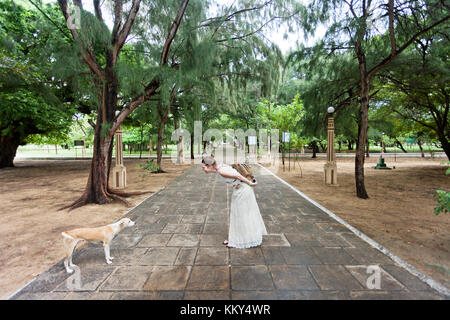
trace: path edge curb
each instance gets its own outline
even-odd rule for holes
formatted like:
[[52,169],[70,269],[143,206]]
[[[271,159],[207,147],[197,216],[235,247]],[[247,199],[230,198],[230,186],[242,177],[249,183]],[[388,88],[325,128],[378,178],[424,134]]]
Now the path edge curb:
[[440,283],[428,276],[419,271],[419,270],[391,252],[380,244],[375,241],[354,227],[349,224],[344,220],[309,197],[265,167],[258,163],[255,163],[259,166],[296,192],[298,194],[311,203],[323,211],[331,217],[346,227],[351,231],[357,236],[363,240],[376,249],[380,251],[389,257],[394,261],[413,275],[417,277],[424,282],[429,286],[444,295],[448,298],[450,298],[450,290]]

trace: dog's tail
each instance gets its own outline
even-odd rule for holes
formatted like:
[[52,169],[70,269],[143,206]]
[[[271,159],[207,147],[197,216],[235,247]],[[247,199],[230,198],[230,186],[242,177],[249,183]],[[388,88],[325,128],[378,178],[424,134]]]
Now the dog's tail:
[[62,232],[61,235],[66,238],[69,238],[75,240],[75,238],[74,238],[65,232]]

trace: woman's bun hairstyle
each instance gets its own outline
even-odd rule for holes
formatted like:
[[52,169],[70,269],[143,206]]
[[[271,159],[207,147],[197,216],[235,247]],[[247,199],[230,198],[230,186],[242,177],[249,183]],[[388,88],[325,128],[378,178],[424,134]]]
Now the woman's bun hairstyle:
[[213,165],[217,162],[216,161],[213,156],[207,156],[202,159],[202,163],[206,164],[207,165]]

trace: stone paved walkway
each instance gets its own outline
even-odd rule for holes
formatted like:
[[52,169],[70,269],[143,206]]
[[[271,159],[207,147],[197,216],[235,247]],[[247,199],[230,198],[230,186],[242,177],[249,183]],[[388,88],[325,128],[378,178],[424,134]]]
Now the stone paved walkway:
[[[261,247],[246,249],[227,249],[221,242],[227,238],[228,212],[231,188],[219,181],[214,174],[207,175],[202,172],[200,165],[194,165],[181,176],[174,180],[163,190],[153,195],[131,211],[128,216],[136,222],[136,226],[126,229],[113,240],[111,247],[111,256],[115,258],[110,266],[105,263],[103,247],[99,244],[93,244],[76,252],[73,261],[80,269],[72,275],[66,273],[62,260],[34,280],[15,294],[11,299],[190,299],[373,299],[448,299],[398,265],[387,256],[375,249],[271,175],[260,175],[263,169],[256,167],[259,184],[255,190],[262,215],[269,233],[265,238]],[[379,265],[381,278],[380,289],[369,289],[365,283],[372,274],[366,273],[369,265]]]

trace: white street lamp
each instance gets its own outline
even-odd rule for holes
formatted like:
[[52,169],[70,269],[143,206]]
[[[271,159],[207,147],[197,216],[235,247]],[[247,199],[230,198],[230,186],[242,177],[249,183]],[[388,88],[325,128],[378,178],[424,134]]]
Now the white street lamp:
[[328,118],[328,125],[327,146],[328,144],[327,151],[327,162],[324,167],[325,181],[326,185],[337,185],[337,169],[335,157],[334,142],[334,121],[333,114],[335,110],[331,105],[327,110],[329,115]]

